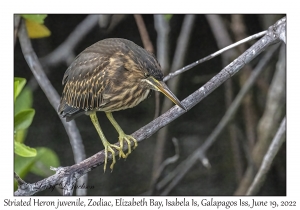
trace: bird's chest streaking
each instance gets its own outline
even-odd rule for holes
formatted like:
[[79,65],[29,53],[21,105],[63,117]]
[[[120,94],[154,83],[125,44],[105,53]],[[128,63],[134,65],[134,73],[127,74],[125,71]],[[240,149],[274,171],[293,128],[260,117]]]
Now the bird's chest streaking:
[[[134,107],[144,100],[149,95],[150,91],[146,86],[139,85],[139,81],[136,81],[136,79],[130,75],[132,73],[121,68],[122,73],[118,72],[117,74],[125,74],[125,76],[121,76],[119,75],[115,77],[111,75],[109,80],[108,78],[108,83],[103,92],[102,97],[102,103],[99,107],[95,108],[100,111],[109,111],[111,112],[130,108]],[[113,78],[127,78],[126,80],[112,79]]]

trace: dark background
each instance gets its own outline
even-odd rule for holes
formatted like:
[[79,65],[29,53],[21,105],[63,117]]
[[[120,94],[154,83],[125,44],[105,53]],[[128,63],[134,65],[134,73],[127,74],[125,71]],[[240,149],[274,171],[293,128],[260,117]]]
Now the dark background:
[[[143,195],[149,190],[153,168],[153,159],[156,155],[155,148],[157,134],[154,135],[140,143],[136,150],[125,160],[117,158],[117,162],[112,173],[108,170],[104,174],[102,165],[88,173],[88,185],[95,188],[88,190],[88,195]],[[168,125],[168,134],[163,158],[173,156],[175,152],[172,137],[178,138],[180,149],[180,157],[178,161],[168,166],[162,174],[162,178],[172,171],[175,167],[204,142],[207,136],[211,133],[226,111],[224,91],[223,84],[192,109]],[[227,129],[223,133],[206,153],[211,165],[209,170],[198,161],[169,195],[233,195],[239,184],[235,176],[232,150]],[[65,130],[57,114],[40,88],[33,88],[33,107],[36,113],[26,139],[26,144],[32,147],[48,147],[52,149],[58,154],[61,166],[69,166],[74,164],[73,153]],[[45,56],[65,41],[68,36],[80,22],[85,19],[86,15],[50,15],[45,20],[45,24],[52,33],[50,37],[32,40],[33,47],[39,58]],[[75,56],[92,44],[104,38],[117,37],[128,39],[143,47],[141,38],[133,15],[125,15],[120,22],[112,28],[105,29],[96,25],[78,44],[75,48]],[[187,65],[218,50],[216,42],[205,15],[197,15],[194,23],[184,64]],[[177,96],[181,101],[203,85],[223,68],[220,55],[211,60],[195,67],[181,75]],[[152,121],[155,109],[155,98],[153,93],[152,96],[134,108],[114,113],[114,117],[126,133],[130,134]],[[269,172],[266,180],[258,195],[286,195],[286,148],[285,143],[277,155]],[[104,148],[95,129],[88,116],[81,116],[75,120],[85,145],[86,156],[90,157]],[[267,29],[270,25],[275,23],[283,15],[243,15],[244,22],[248,36]],[[16,43],[14,57],[14,76],[23,77],[30,81],[33,76],[24,58],[18,42]],[[170,30],[169,36],[170,52],[170,62],[172,60],[183,21],[185,15],[177,14],[170,19]],[[64,87],[61,84],[64,73],[68,66],[64,62],[47,69],[49,80],[60,95]],[[118,137],[116,132],[103,112],[98,112],[99,121],[108,140],[112,143],[117,142]],[[157,35],[154,25],[153,15],[142,15],[155,50]],[[258,87],[254,87],[255,110],[260,118],[264,109],[265,98],[260,98],[255,94],[260,91]],[[245,122],[241,109],[236,116],[235,121],[245,137]],[[246,141],[244,138],[239,138],[244,171],[247,167],[247,163],[243,146]],[[241,88],[238,80],[240,73],[233,77],[233,94],[236,95]],[[234,37],[230,27],[231,15],[227,14],[221,16],[230,34]],[[33,174],[29,174],[24,180],[31,183],[43,179]],[[45,190],[37,195],[59,195],[58,191]],[[275,68],[270,68],[266,82],[271,82]],[[261,55],[249,65],[255,67]],[[152,195],[159,195],[161,191],[155,191]],[[161,103],[165,98],[160,94]],[[272,64],[275,67],[277,56]]]

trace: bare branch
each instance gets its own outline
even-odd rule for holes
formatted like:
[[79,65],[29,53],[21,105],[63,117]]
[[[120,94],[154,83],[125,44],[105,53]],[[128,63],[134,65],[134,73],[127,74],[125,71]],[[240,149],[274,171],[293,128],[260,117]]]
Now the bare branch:
[[155,28],[157,32],[157,40],[156,44],[157,52],[157,58],[161,66],[163,73],[166,74],[168,69],[169,69],[169,38],[168,38],[170,30],[169,21],[166,20],[166,18],[164,18],[164,15],[161,15],[157,14],[159,15],[154,15],[154,22]]
[[196,61],[195,62],[184,67],[176,71],[171,73],[164,77],[164,81],[166,81],[196,66],[199,64],[209,60],[219,55],[224,52],[237,46],[244,43],[258,38],[266,34],[267,32],[268,31],[264,31],[253,35],[233,44],[222,49],[206,57]]
[[99,21],[98,21],[100,28],[106,29],[110,26],[113,15],[111,14],[99,14]]
[[[43,70],[41,65],[33,49],[26,30],[25,25],[23,20],[19,32],[19,38],[21,46],[25,59],[41,88],[45,94],[53,108],[56,110],[59,104],[60,99],[59,95],[55,89],[54,89]],[[64,126],[69,137],[73,152],[75,161],[75,163],[78,163],[86,158],[84,148],[80,134],[74,121],[67,123],[64,118],[60,118]],[[87,183],[87,177],[86,177],[85,183]]]
[[[157,38],[156,45],[157,53],[157,58],[161,66],[163,73],[166,74],[169,70],[169,65],[170,67],[169,60],[169,34],[170,28],[169,23],[164,16],[165,15],[161,15],[157,14],[159,15],[154,15],[154,22],[155,28],[157,32]],[[160,100],[159,93],[155,91],[155,112],[153,120],[154,119],[155,119],[159,116],[160,110]]]
[[[63,43],[54,50],[49,54],[41,59],[41,61],[44,65],[48,66],[52,66],[56,65],[60,62],[66,61],[66,60],[70,62],[70,60],[73,61],[73,59],[68,59],[69,55],[73,55],[73,51],[76,46],[82,39],[85,36],[92,30],[94,26],[98,23],[99,17],[98,15],[89,15],[79,24],[78,24],[74,30]],[[71,63],[67,63],[68,65]]]
[[[197,104],[225,81],[239,71],[244,65],[252,60],[270,45],[279,42],[279,38],[276,35],[276,31],[270,30],[270,32],[256,43],[233,62],[226,67],[208,82],[192,94],[182,101],[182,103],[188,110]],[[32,195],[38,192],[46,189],[50,186],[54,186],[58,184],[64,183],[69,179],[77,179],[103,163],[105,158],[104,150],[103,150],[81,162],[71,166],[61,168],[53,175],[47,178],[32,184],[27,184],[26,186],[20,185],[18,189],[14,194],[17,195]],[[135,132],[132,135],[136,140],[140,142],[145,139],[148,138],[160,129],[176,119],[186,112],[176,105],[159,117]],[[27,52],[23,54],[28,58],[28,54],[33,52]],[[126,142],[124,145],[124,150],[128,149]],[[208,143],[203,145],[204,149],[210,144]],[[20,35],[21,38],[25,32],[23,31]],[[111,159],[111,154],[109,154],[107,158]],[[115,155],[118,155],[118,151],[115,151]],[[27,41],[26,39],[21,41]],[[39,63],[35,63],[36,66]],[[115,144],[119,146],[119,143]],[[198,154],[196,158],[199,158]]]
[[254,195],[257,193],[264,181],[267,173],[270,169],[272,163],[281,146],[285,140],[286,126],[286,117],[284,117],[276,134],[273,139],[271,144],[264,158],[260,168],[246,194],[247,195]]
[[18,32],[20,24],[21,20],[20,22],[21,18],[20,15],[14,15],[14,45],[16,44]]
[[14,172],[14,177],[17,181],[19,186],[20,185],[26,185],[27,184],[23,179],[22,181],[22,177],[21,179],[18,174]]
[[145,24],[141,15],[137,14],[135,14],[134,17],[136,21],[141,38],[145,49],[150,52],[153,53],[154,53],[154,49],[146,28]]

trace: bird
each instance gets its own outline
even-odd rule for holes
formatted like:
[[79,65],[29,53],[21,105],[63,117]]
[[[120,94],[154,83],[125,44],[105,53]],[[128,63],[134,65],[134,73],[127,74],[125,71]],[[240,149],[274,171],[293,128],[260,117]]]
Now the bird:
[[[160,64],[153,54],[129,40],[121,38],[108,38],[99,41],[83,50],[74,60],[67,69],[63,77],[62,84],[64,86],[57,112],[68,122],[79,116],[84,114],[89,115],[94,126],[97,131],[105,149],[104,171],[105,173],[108,157],[108,152],[112,153],[112,162],[110,167],[111,171],[116,163],[114,147],[119,153],[119,158],[126,158],[131,152],[131,139],[133,142],[133,150],[138,146],[137,141],[133,136],[125,134],[122,129],[113,117],[112,112],[118,111],[134,107],[147,98],[152,90],[161,92],[182,109],[186,110],[185,106],[180,102],[163,81],[163,75]],[[119,134],[119,146],[109,143],[104,134],[100,126],[96,113],[98,111],[103,111],[111,123]],[[124,140],[128,145],[128,150],[126,154],[123,152]]]

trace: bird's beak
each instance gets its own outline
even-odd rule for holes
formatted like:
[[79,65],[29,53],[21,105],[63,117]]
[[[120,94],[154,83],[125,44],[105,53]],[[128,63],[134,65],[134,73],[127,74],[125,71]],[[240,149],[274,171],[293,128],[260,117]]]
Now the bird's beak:
[[163,81],[159,81],[154,78],[154,77],[151,76],[146,79],[148,83],[154,87],[154,89],[161,92],[166,96],[173,102],[180,107],[186,111],[187,111],[186,107],[182,104],[181,103],[177,98],[171,91]]

